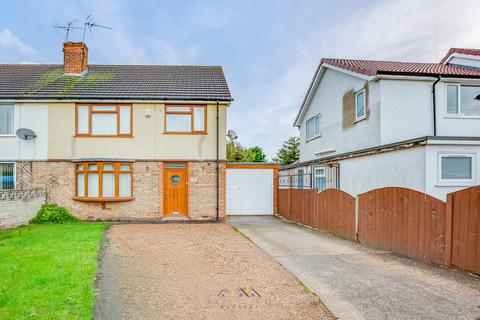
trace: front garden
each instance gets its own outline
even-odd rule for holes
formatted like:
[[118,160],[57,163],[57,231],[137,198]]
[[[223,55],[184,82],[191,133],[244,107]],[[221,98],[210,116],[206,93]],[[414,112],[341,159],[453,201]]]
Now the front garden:
[[97,258],[101,240],[107,224],[101,223],[85,223],[59,217],[62,224],[57,223],[50,213],[36,218],[36,222],[50,222],[46,224],[33,224],[6,231],[0,231],[0,319],[91,319],[94,302],[94,282],[97,269]]

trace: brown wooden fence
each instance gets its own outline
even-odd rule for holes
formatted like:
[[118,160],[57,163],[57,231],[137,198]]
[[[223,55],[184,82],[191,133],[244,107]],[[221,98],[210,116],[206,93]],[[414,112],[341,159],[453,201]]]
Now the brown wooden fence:
[[279,189],[279,213],[287,219],[328,231],[343,237],[355,239],[355,198],[347,193],[337,189],[328,189],[319,193],[315,190],[307,189]]
[[448,194],[446,203],[424,193],[409,189],[394,187],[383,188],[369,191],[358,196],[358,218],[355,222],[355,198],[340,190],[328,189],[319,193],[315,190],[279,189],[279,213],[285,218],[334,233],[341,236],[355,239],[355,227],[357,222],[358,241],[421,261],[455,267],[480,274],[480,185]]
[[358,241],[394,252],[409,257],[432,263],[442,264],[444,260],[445,246],[445,221],[446,203],[421,192],[409,189],[393,187],[388,187],[369,191],[358,196]]
[[445,265],[449,266],[452,265],[462,269],[474,272],[480,274],[480,186],[470,187],[447,195],[446,235],[446,244]]

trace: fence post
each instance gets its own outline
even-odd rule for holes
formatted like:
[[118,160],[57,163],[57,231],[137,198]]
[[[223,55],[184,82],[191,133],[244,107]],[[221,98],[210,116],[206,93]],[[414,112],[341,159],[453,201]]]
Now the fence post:
[[444,266],[451,266],[452,259],[453,233],[453,227],[454,197],[454,193],[448,193],[447,196],[446,210],[445,231],[445,245]]

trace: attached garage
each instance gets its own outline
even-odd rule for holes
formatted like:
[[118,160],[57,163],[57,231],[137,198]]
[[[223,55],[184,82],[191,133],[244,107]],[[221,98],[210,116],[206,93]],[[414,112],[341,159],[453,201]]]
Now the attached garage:
[[277,212],[278,184],[278,173],[279,165],[266,163],[228,163],[226,173],[226,203],[227,215],[272,215]]

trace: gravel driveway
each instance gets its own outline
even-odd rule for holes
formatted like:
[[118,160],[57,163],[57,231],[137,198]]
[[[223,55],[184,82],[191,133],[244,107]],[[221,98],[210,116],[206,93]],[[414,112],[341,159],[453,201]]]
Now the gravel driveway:
[[98,293],[94,319],[334,319],[317,297],[302,286],[297,279],[267,254],[227,224],[126,224],[113,226],[108,230],[101,256],[99,275],[97,283]]

